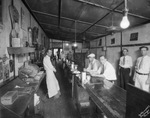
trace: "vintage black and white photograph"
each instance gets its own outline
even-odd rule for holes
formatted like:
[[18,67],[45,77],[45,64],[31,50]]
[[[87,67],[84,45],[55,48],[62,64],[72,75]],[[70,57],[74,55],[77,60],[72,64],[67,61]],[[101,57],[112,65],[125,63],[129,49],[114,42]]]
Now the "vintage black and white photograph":
[[0,0],[0,118],[150,118],[150,0]]

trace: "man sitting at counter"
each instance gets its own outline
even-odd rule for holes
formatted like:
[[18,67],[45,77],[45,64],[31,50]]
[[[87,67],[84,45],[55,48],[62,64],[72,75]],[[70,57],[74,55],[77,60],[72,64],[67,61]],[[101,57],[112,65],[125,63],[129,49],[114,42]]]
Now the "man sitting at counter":
[[95,54],[92,53],[88,55],[89,61],[89,63],[87,69],[85,69],[83,70],[90,73],[91,72],[96,72],[98,69],[100,65],[99,61],[96,59],[95,58]]
[[93,72],[89,73],[91,74],[91,76],[103,78],[108,80],[112,82],[114,82],[117,78],[116,77],[116,73],[114,68],[110,62],[108,62],[104,55],[101,55],[100,58],[100,64],[101,62],[102,66],[100,66],[97,72]]

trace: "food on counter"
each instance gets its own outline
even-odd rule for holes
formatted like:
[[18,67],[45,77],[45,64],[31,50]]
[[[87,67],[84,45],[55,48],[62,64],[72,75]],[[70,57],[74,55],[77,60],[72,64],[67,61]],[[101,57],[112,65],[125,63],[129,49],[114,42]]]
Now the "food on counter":
[[36,64],[32,64],[28,61],[27,60],[24,64],[24,66],[22,66],[19,70],[19,78],[23,79],[28,78],[34,78],[38,73],[40,69]]

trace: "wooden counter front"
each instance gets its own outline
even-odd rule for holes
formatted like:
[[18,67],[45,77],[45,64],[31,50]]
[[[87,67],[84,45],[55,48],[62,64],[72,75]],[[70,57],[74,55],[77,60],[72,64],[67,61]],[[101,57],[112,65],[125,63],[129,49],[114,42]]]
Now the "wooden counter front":
[[80,114],[81,115],[89,113],[90,102],[89,101],[89,95],[86,90],[82,87],[81,83],[78,77],[77,78],[75,74],[72,74],[72,95],[74,102],[78,109]]

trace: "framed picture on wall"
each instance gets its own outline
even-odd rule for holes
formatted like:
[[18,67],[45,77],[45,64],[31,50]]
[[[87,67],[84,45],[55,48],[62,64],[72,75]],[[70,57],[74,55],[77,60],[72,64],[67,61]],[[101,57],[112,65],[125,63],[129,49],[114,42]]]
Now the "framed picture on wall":
[[102,44],[102,39],[99,39],[99,43],[98,46],[101,46]]
[[115,44],[115,38],[112,38],[111,40],[111,44]]
[[21,28],[25,30],[26,30],[25,17],[25,13],[22,7],[21,8]]
[[134,33],[131,33],[130,36],[130,41],[137,41],[138,39],[138,32]]
[[43,45],[46,47],[47,44],[45,43],[47,43],[46,38],[44,35],[43,40]]

